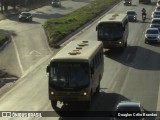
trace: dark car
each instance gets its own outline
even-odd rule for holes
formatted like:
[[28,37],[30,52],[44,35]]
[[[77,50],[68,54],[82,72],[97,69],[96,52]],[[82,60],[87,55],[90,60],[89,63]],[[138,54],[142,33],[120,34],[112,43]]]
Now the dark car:
[[126,13],[128,17],[128,21],[135,22],[133,21],[137,21],[137,13],[133,10],[128,10]]
[[139,102],[123,101],[119,103],[118,104],[116,108],[114,118],[113,120],[125,120],[123,119],[128,120],[144,120],[144,115],[143,117],[144,110],[140,103]]
[[132,3],[132,0],[124,0],[124,5],[130,5],[131,7]]
[[158,28],[160,32],[160,18],[153,18],[151,21],[150,27],[153,28]]
[[160,11],[153,11],[151,17],[153,18],[151,19],[156,18],[160,18]]
[[51,5],[54,7],[61,7],[61,1],[59,0],[52,0]]
[[32,14],[28,12],[21,12],[21,14],[19,14],[19,21],[24,21],[31,22],[32,20]]

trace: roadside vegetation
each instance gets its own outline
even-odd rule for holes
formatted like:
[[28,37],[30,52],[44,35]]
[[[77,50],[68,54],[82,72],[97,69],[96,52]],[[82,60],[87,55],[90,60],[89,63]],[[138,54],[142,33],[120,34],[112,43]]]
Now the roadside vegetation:
[[0,47],[8,40],[7,36],[4,34],[0,34]]
[[53,46],[58,42],[62,40],[63,38],[75,31],[75,30],[91,20],[97,16],[108,8],[112,5],[122,0],[93,0],[87,5],[75,11],[64,16],[59,18],[54,18],[50,19],[44,23],[44,28],[48,37],[48,41],[50,46],[52,47]]

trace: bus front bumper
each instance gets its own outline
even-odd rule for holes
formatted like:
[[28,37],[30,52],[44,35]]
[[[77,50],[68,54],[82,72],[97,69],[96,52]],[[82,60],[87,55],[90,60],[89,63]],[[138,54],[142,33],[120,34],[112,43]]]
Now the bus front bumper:
[[107,49],[108,48],[115,48],[124,47],[124,43],[121,41],[111,41],[113,42],[109,41],[102,41],[103,43],[103,47]]
[[49,95],[49,99],[53,101],[60,101],[65,102],[80,101],[90,101],[90,94],[86,92],[70,92],[62,91],[64,92],[60,91],[58,92],[50,92]]

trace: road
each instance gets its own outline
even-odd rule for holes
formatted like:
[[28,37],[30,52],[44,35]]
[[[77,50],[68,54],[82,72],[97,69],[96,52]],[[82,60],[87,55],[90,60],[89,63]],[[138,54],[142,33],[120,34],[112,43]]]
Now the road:
[[81,0],[76,0],[78,1],[62,1],[62,7],[60,8],[54,8],[50,5],[45,6],[41,8],[31,11],[33,15],[33,22],[31,23],[24,23],[18,22],[18,16],[15,16],[5,20],[0,21],[0,29],[10,31],[10,32],[13,36],[12,37],[12,43],[8,45],[6,49],[0,54],[0,58],[3,58],[3,61],[0,61],[1,63],[1,69],[4,69],[10,73],[19,76],[19,77],[25,74],[31,69],[32,69],[34,65],[38,63],[42,59],[47,59],[51,54],[52,56],[52,52],[48,46],[47,39],[44,31],[42,25],[45,21],[46,20],[53,17],[58,17],[62,16],[79,8],[87,4],[89,2]]
[[[108,12],[125,12],[129,9],[134,9],[138,14],[138,23],[129,23],[129,31],[128,46],[126,50],[122,53],[117,53],[106,51],[104,55],[105,67],[104,75],[101,82],[101,91],[99,95],[95,97],[91,107],[89,110],[92,111],[110,111],[114,109],[118,102],[124,100],[139,101],[142,105],[147,111],[153,111],[160,110],[160,66],[159,62],[160,58],[159,51],[160,53],[160,46],[156,44],[154,45],[149,45],[144,43],[144,33],[143,33],[148,26],[150,21],[151,12],[155,9],[155,4],[153,1],[151,5],[138,4],[138,0],[134,0],[132,6],[123,6],[123,2],[119,4]],[[45,70],[46,66],[49,62],[50,55],[48,51],[48,56],[41,61],[39,65],[35,63],[35,69],[34,69],[19,80],[19,82],[15,83],[14,88],[0,98],[0,111],[8,111],[12,110],[25,111],[53,111],[56,109],[51,106],[48,96],[47,76]],[[76,40],[80,39],[89,40],[96,40],[96,33],[95,29],[97,20],[94,23],[79,34],[79,35],[72,38]],[[75,118],[68,118],[62,117],[56,116],[58,117],[39,118],[40,120],[74,120]],[[141,23],[141,10],[144,6],[147,10],[147,19],[146,23]],[[98,120],[105,120],[109,118],[77,118],[75,119],[82,120],[91,120],[89,119]],[[62,106],[61,110],[62,109],[69,109]],[[58,103],[58,108],[62,105]],[[16,119],[17,120],[19,118],[12,118],[13,120]],[[39,50],[35,50],[37,51],[42,54]],[[33,118],[26,118],[27,120]],[[37,120],[38,118],[34,118]]]

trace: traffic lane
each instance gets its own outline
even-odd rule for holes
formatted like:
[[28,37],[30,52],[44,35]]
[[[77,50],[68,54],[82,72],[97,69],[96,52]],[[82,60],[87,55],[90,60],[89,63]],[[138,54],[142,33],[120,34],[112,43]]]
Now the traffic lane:
[[24,29],[21,33],[19,31],[18,36],[14,36],[15,42],[16,43],[20,58],[22,66],[25,72],[28,68],[36,63],[44,57],[50,54],[52,54],[52,52],[51,52],[49,47],[47,43],[47,39],[45,33],[42,28],[41,26],[33,28],[30,29],[25,31]]
[[17,56],[19,56],[16,58],[20,61],[18,61],[21,68],[21,73],[23,74],[28,68],[36,63],[40,60],[47,55],[52,54],[53,54],[50,49],[47,42],[47,38],[45,34],[45,32],[42,27],[42,26],[37,24],[35,25],[27,23],[23,23],[18,25],[13,22],[12,21],[12,25],[8,26],[5,26],[3,29],[10,31],[12,34],[13,35],[12,40],[13,41]]
[[[127,70],[123,69],[119,70],[122,71],[126,72],[126,76],[121,73],[123,77],[123,80],[118,74],[114,81],[115,82],[111,85],[113,86],[111,90],[111,92],[115,92],[121,94],[122,94],[132,101],[140,101],[146,110],[151,111],[153,110],[156,111],[158,101],[159,81],[159,67],[160,69],[158,62],[160,60],[159,55],[159,50],[157,47],[153,46],[148,46],[146,47],[144,43],[144,36],[143,32],[145,31],[145,27],[148,27],[149,23],[145,23],[145,24],[146,25],[141,28],[135,26],[136,29],[132,29],[135,30],[139,34],[141,34],[141,36],[137,37],[137,33],[136,35],[133,30],[133,32],[134,34],[130,34],[129,38],[131,42],[131,46],[128,46],[126,51],[128,52],[126,55],[126,60],[112,59],[123,64],[124,65],[128,66],[130,68]],[[134,28],[133,24],[135,23],[131,23],[129,27]],[[150,13],[153,10],[151,9]],[[142,32],[142,28],[144,29]],[[148,17],[150,17],[149,14]]]
[[33,18],[34,16],[33,20],[38,22],[42,24],[48,19],[52,18],[56,18],[59,17],[64,16],[64,15],[74,11],[75,10],[84,6],[88,4],[90,0],[86,0],[88,1],[80,1],[82,2],[74,1],[63,1],[61,2],[62,6],[63,7],[53,7],[50,5],[45,6],[41,8],[33,10],[34,11],[30,11],[33,13]]
[[[159,73],[160,69],[159,60],[160,60],[159,53],[160,49],[157,47],[151,47],[147,48],[143,41],[140,41],[141,46],[137,46],[137,51],[136,56],[133,61],[132,64],[128,64],[128,66],[131,68],[128,70],[128,74],[126,75],[124,80],[120,79],[119,76],[116,77],[115,82],[116,82],[114,88],[112,92],[116,92],[120,94],[122,94],[128,98],[133,101],[140,101],[144,108],[149,111],[156,111],[158,102],[158,94],[160,82],[160,77]],[[121,86],[121,89],[117,89],[120,88],[117,86]]]
[[[52,7],[51,4],[46,5],[42,7],[32,10],[29,12],[33,13],[33,23],[35,20],[35,23],[37,19],[38,20],[37,22],[43,23],[45,21],[50,18],[56,17],[60,17],[59,16],[67,14],[75,10],[88,4],[91,0],[81,1],[82,0],[78,1],[66,0],[68,1],[61,1],[62,7]],[[18,14],[15,15],[7,18],[6,20],[17,21],[18,21]]]

